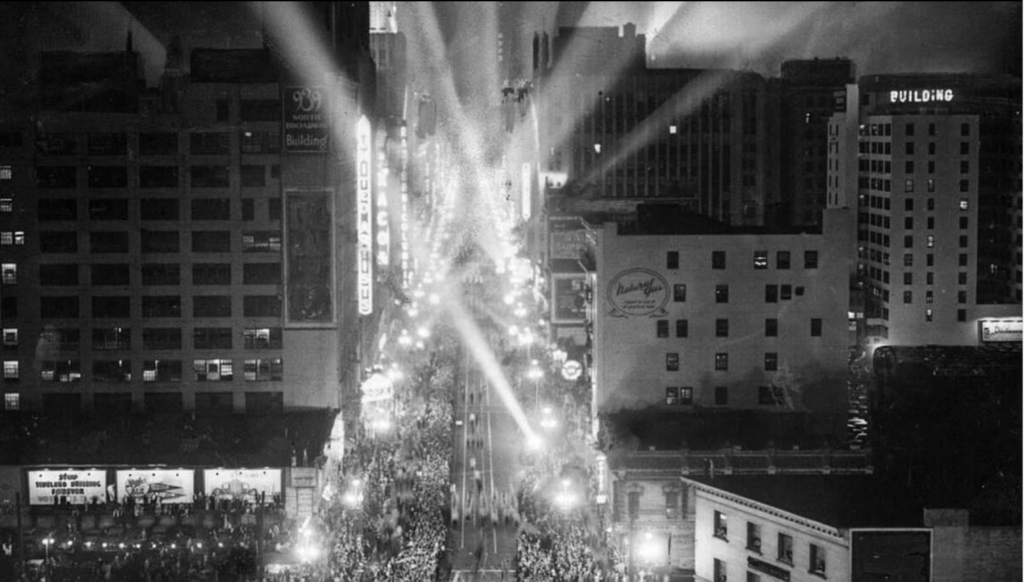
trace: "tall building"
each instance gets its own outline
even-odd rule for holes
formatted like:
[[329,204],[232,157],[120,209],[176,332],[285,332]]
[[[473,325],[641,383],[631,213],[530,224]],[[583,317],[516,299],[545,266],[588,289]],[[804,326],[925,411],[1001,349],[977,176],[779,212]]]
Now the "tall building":
[[[973,344],[987,340],[981,334],[990,320],[1020,326],[1020,301],[1013,278],[1021,240],[1014,237],[1013,206],[1021,191],[1020,132],[1020,79],[982,78],[960,75],[893,75],[861,78],[858,89],[847,97],[847,112],[833,116],[829,131],[829,204],[850,204],[855,191],[858,211],[858,275],[864,283],[868,341],[898,345],[943,344]],[[856,138],[857,150],[856,184],[852,184],[852,158],[844,155]],[[855,114],[850,101],[859,103]]]
[[627,24],[620,35],[617,28],[562,28],[552,42],[552,63],[535,78],[540,128],[541,176],[565,176],[563,195],[597,198],[676,198],[693,211],[732,225],[764,225],[766,193],[768,189],[770,156],[766,117],[769,109],[764,78],[754,73],[720,70],[672,69],[646,69],[643,35],[637,35],[635,25]]
[[822,210],[826,207],[827,151],[827,132],[829,119],[833,113],[835,93],[854,81],[853,63],[847,59],[786,60],[781,66],[781,89],[780,141],[778,153],[780,161],[780,190],[782,198],[766,220],[770,223],[802,225],[820,224]]
[[839,436],[846,407],[845,376],[848,357],[848,263],[854,238],[851,211],[827,210],[824,229],[769,233],[762,230],[681,224],[681,220],[666,219],[674,230],[623,232],[623,225],[606,223],[597,246],[597,278],[595,290],[594,354],[596,373],[594,413],[605,414],[631,410],[690,412],[702,409],[805,412],[818,422],[816,434]]
[[[347,242],[356,230],[356,169],[340,139],[356,143],[355,111],[347,110],[332,119],[314,95],[323,88],[290,78],[270,49],[192,50],[189,75],[184,75],[180,50],[169,50],[168,69],[160,89],[144,90],[130,44],[123,54],[44,53],[41,58],[39,110],[27,112],[40,122],[7,128],[0,146],[0,243],[2,250],[3,387],[6,409],[118,412],[149,410],[246,411],[339,407],[344,385],[358,386],[361,328],[373,321],[356,313],[355,248]],[[348,78],[349,86],[362,86],[362,77]]]

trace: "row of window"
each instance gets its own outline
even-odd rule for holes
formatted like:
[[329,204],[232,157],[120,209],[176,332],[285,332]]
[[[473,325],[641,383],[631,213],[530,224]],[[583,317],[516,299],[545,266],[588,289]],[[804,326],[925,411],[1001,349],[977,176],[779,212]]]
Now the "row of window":
[[[188,134],[189,153],[196,155],[230,155],[231,134],[227,132],[197,131]],[[129,150],[129,136],[125,133],[91,133],[86,136],[86,154],[92,156],[116,156],[127,155]],[[80,135],[67,133],[38,134],[36,141],[36,153],[42,156],[79,155]],[[139,132],[138,137],[138,151],[140,155],[174,155],[179,153],[179,137],[177,132]],[[278,130],[257,131],[253,130],[241,130],[238,134],[241,153],[280,153],[281,136]],[[254,110],[243,100],[241,121],[280,121],[280,106],[278,101],[273,107],[260,107],[260,115],[253,115]],[[223,122],[227,120],[226,101],[222,107],[218,101],[218,113],[224,113]]]
[[[233,359],[194,359],[192,366],[192,380],[198,382],[233,381]],[[40,378],[43,382],[66,383],[77,383],[82,381],[81,366],[79,360],[47,360],[41,362]],[[142,363],[142,382],[181,382],[183,377],[183,366],[181,360],[146,359]],[[128,383],[132,381],[132,360],[93,360],[92,371],[92,381],[103,383]],[[263,359],[243,359],[243,381],[283,381],[283,364],[280,358]],[[3,380],[12,382],[21,380],[20,361],[6,359],[3,363]]]
[[[763,250],[761,251],[753,251],[753,268],[760,270],[767,269],[769,264],[769,251]],[[711,267],[715,270],[722,270],[726,269],[727,256],[726,251],[712,251]],[[776,269],[787,270],[791,268],[791,251],[776,251]],[[804,269],[818,269],[818,250],[806,250],[804,254]],[[679,269],[680,263],[680,253],[676,251],[668,251],[666,259],[666,269]]]
[[[138,187],[142,189],[165,188],[180,188],[182,171],[178,165],[148,165],[139,167],[138,176]],[[231,184],[231,166],[223,165],[191,165],[187,167],[190,188],[229,188]],[[36,166],[36,187],[48,189],[73,189],[79,186],[79,174],[77,166]],[[86,184],[88,188],[129,188],[129,168],[125,166],[88,165],[86,169]],[[280,165],[250,165],[240,165],[239,182],[241,187],[266,187],[269,180],[280,180]]]
[[[675,338],[689,338],[689,324],[687,319],[676,319],[675,324]],[[729,337],[729,319],[719,318],[715,320],[715,337]],[[670,320],[656,320],[656,338],[670,338]],[[765,323],[765,337],[778,337],[778,318],[766,318]],[[822,318],[810,318],[810,336],[819,338],[822,334]]]
[[[67,319],[80,317],[80,296],[41,296],[40,301],[40,318],[45,319]],[[182,317],[182,298],[178,295],[165,295],[163,296],[143,296],[141,304],[142,317],[149,318]],[[91,318],[131,318],[131,296],[92,296],[91,301]],[[192,317],[233,317],[232,295],[196,295],[192,297],[193,309]],[[243,295],[243,313],[244,317],[280,317],[282,299],[277,295]],[[16,297],[3,297],[3,312],[5,317],[17,317],[18,306]]]
[[[791,300],[795,294],[797,296],[803,296],[806,289],[802,286],[794,286],[790,284],[771,284],[765,286],[765,301],[769,303],[777,303],[781,297],[782,300]],[[715,302],[723,304],[729,302],[729,284],[719,284],[715,286]],[[673,302],[687,302],[687,288],[686,284],[673,284]]]
[[[110,328],[92,328],[92,349],[97,350],[127,350],[132,348],[132,327],[112,327]],[[149,350],[178,350],[182,348],[182,332],[180,328],[142,328],[142,348]],[[193,348],[198,349],[233,349],[233,328],[195,328],[192,333],[193,337]],[[241,335],[244,349],[282,349],[282,328],[263,328],[244,328]],[[62,329],[43,332],[41,340],[63,351],[78,351],[80,344],[80,333],[78,329]],[[2,344],[4,349],[16,349],[19,344],[19,328],[5,327],[2,331]]]
[[[151,220],[181,221],[180,202],[178,198],[144,198],[139,201],[139,218],[144,221]],[[208,220],[230,220],[238,218],[232,216],[230,198],[193,198],[190,205],[190,216],[193,221]],[[93,199],[88,201],[88,219],[95,221],[117,221],[130,219],[129,199]],[[37,208],[39,220],[45,221],[77,219],[78,212],[77,201],[70,199],[45,199],[38,202]],[[256,220],[256,200],[252,198],[241,198],[241,220],[250,221]],[[282,212],[281,198],[267,198],[267,220],[281,220]]]
[[[679,352],[668,352],[666,355],[666,371],[680,371],[680,356]],[[778,371],[778,352],[767,352],[764,356],[764,367],[765,371]],[[727,371],[729,358],[727,352],[715,354],[715,371]]]
[[[891,160],[864,158],[860,158],[858,162],[858,171],[879,174],[892,174],[892,164]],[[909,175],[914,173],[918,167],[914,160],[904,160],[904,173]],[[961,160],[959,166],[959,174],[970,174],[970,164],[969,160]],[[936,162],[933,160],[928,160],[926,164],[927,174],[936,174]],[[935,184],[934,179],[927,179],[929,191],[934,191]],[[836,170],[838,170],[838,160],[836,160]]]
[[[283,408],[283,392],[258,391],[260,392],[245,392],[245,412],[250,413],[280,412]],[[184,410],[182,393],[178,392],[147,392],[142,396],[146,412],[167,412]],[[200,412],[233,412],[233,392],[196,392],[195,397],[195,411]],[[129,411],[131,407],[132,394],[124,392],[109,393],[97,392],[93,395],[95,411],[121,413]],[[49,393],[43,395],[44,411],[52,406],[63,413],[71,409],[78,410],[81,406],[81,395],[77,393]],[[4,395],[4,411],[17,411],[21,409],[20,393],[7,391]]]
[[[877,124],[860,124],[858,131],[859,136],[892,136],[892,123],[879,123]],[[909,137],[915,136],[916,128],[916,123],[909,122],[904,125],[904,135]],[[966,137],[970,136],[970,123],[961,123],[960,128],[960,137]],[[927,126],[928,136],[934,136],[938,135],[937,126],[935,122],[929,122]]]
[[[183,233],[176,231],[142,230],[140,234],[140,245],[142,253],[175,253],[182,252],[181,238]],[[228,231],[193,231],[188,234],[191,244],[188,252],[232,252],[232,233]],[[130,253],[130,234],[126,231],[94,231],[89,233],[89,247],[91,253]],[[79,251],[79,233],[75,231],[44,231],[39,233],[40,252],[45,253],[74,253]],[[241,252],[280,252],[282,247],[282,236],[280,231],[242,231],[241,236]]]
[[[809,541],[807,569],[810,573],[825,577],[827,570],[827,554],[824,546]],[[777,532],[775,548],[775,556],[777,560],[791,567],[795,565],[794,558],[794,541],[791,535],[781,532]],[[760,525],[748,520],[746,531],[746,549],[759,555],[763,555],[769,550],[763,542],[762,529]],[[728,543],[729,527],[727,514],[714,510],[713,536]],[[719,560],[715,559],[715,581],[724,580],[725,564]]]
[[[772,385],[758,387],[758,404],[763,405],[779,406],[786,405],[788,396],[784,388]],[[672,406],[678,405],[682,406],[693,405],[694,388],[689,386],[671,386],[666,388],[666,404]],[[729,390],[727,386],[716,386],[714,390],[714,405],[719,406],[725,406],[729,404]]]
[[[90,264],[90,286],[128,286],[131,280],[129,264]],[[232,285],[231,263],[198,263],[192,265],[192,285]],[[74,286],[80,284],[78,264],[45,264],[39,266],[39,284],[46,286]],[[242,284],[253,285],[282,284],[281,263],[244,263]],[[145,264],[141,270],[144,285],[180,284],[180,265]],[[18,284],[18,269],[16,263],[1,263],[0,267],[3,285],[12,286]]]

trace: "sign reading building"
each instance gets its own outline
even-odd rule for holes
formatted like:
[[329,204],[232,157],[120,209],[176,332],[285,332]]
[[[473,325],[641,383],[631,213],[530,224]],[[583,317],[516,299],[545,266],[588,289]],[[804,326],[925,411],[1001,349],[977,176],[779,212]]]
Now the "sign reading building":
[[92,470],[66,469],[64,470],[31,470],[27,472],[30,505],[55,505],[65,502],[71,504],[84,504],[91,503],[94,499],[100,502],[105,502],[107,481],[105,470]]
[[321,87],[285,87],[282,100],[283,108],[283,122],[284,152],[291,154],[324,154],[330,150],[330,137],[325,100],[326,95]]

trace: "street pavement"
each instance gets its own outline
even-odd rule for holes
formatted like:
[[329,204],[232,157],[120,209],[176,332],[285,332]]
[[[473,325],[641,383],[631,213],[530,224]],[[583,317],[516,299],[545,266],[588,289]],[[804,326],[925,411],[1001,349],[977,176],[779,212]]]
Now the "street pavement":
[[514,506],[515,500],[514,487],[520,476],[520,453],[524,448],[523,437],[514,420],[473,361],[467,358],[463,362],[461,394],[455,409],[455,417],[463,423],[453,431],[455,453],[452,468],[453,498],[459,500],[459,524],[450,532],[449,545],[452,558],[453,580],[471,581],[515,580],[513,566],[516,549],[517,525],[514,520],[505,521],[498,517],[498,526],[494,526],[491,514],[499,515],[497,508],[492,513],[488,507],[493,499],[503,498]]

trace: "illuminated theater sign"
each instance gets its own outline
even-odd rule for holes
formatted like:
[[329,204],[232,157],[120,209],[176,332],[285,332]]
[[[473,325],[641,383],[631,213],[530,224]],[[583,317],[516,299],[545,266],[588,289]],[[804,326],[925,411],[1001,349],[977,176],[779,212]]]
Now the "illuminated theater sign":
[[366,116],[361,116],[357,124],[357,233],[358,255],[357,261],[358,269],[357,283],[358,293],[358,310],[360,315],[370,315],[373,310],[373,227],[371,181],[371,126]]
[[948,102],[952,101],[954,97],[954,93],[952,89],[925,89],[921,90],[894,90],[890,91],[890,103],[919,103],[942,102]]

